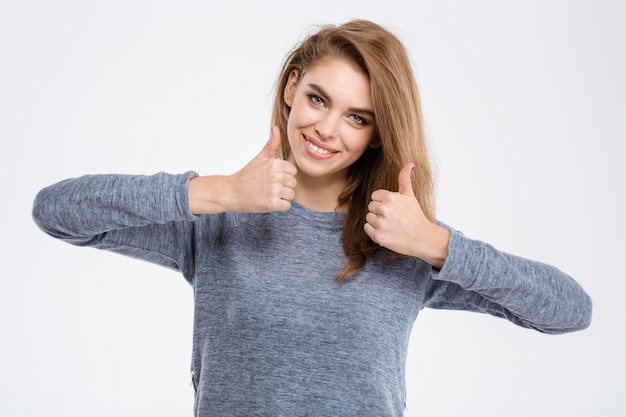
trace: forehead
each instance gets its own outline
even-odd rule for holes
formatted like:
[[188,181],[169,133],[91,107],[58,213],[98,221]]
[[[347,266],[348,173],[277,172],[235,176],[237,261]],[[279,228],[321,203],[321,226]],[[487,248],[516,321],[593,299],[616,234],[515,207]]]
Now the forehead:
[[301,85],[306,86],[315,85],[320,87],[331,96],[332,100],[350,101],[352,105],[372,107],[372,103],[369,76],[360,68],[355,64],[344,58],[325,58],[311,66],[305,71],[301,80]]

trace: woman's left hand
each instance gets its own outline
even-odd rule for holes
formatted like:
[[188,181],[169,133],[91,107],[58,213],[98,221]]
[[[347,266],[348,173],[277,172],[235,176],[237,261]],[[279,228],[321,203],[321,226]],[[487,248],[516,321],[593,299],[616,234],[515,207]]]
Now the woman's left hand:
[[409,163],[401,170],[398,178],[399,184],[398,193],[382,189],[374,191],[371,196],[372,200],[368,206],[369,213],[367,214],[364,229],[368,236],[375,242],[384,247],[400,254],[417,257],[438,268],[442,267],[447,256],[447,249],[450,235],[449,231],[429,221],[424,214],[414,194],[411,181],[411,175],[414,167],[414,163]]

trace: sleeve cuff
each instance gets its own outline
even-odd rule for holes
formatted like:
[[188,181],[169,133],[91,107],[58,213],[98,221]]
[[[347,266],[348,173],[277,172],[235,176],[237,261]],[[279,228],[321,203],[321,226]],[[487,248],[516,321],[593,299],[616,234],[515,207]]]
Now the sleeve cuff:
[[441,225],[450,231],[450,239],[448,245],[448,252],[446,260],[443,266],[440,270],[434,270],[433,277],[434,279],[453,282],[465,289],[470,289],[482,273],[483,267],[484,250],[478,242],[467,237],[460,232],[452,229],[445,225]]

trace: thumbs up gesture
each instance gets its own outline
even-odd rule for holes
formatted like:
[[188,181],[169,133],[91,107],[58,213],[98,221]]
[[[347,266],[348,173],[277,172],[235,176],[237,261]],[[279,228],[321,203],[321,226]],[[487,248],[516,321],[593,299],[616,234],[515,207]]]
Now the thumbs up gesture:
[[236,212],[258,212],[287,211],[291,206],[290,201],[295,197],[296,177],[297,170],[294,165],[287,161],[275,158],[275,154],[280,144],[280,136],[278,128],[274,126],[269,140],[257,156],[250,161],[247,165],[233,175],[227,176],[209,176],[192,178],[189,184],[189,200],[192,213],[197,214],[205,214],[229,211]]
[[374,191],[371,196],[372,200],[369,204],[364,229],[367,235],[376,243],[399,254],[417,257],[438,268],[442,267],[447,255],[447,247],[449,239],[449,231],[429,221],[424,214],[414,194],[411,181],[411,175],[415,164],[409,163],[403,167],[398,176],[398,193],[382,189]]

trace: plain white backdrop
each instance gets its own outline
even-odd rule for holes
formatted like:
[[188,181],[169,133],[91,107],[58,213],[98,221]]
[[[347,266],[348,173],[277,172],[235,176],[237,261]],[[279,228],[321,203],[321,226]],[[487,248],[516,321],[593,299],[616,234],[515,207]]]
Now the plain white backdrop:
[[191,416],[194,390],[189,386],[192,316],[192,290],[179,274],[150,264],[91,249],[76,248],[49,238],[35,227],[29,213],[37,190],[60,179],[90,173],[138,173],[198,171],[203,174],[234,172],[258,152],[268,138],[272,88],[284,55],[313,25],[366,17],[388,27],[404,41],[414,64],[437,170],[439,219],[505,251],[557,265],[578,280],[595,300],[592,327],[580,333],[549,337],[485,315],[424,310],[414,328],[407,371],[409,416],[622,416],[626,414],[626,317],[624,261],[626,153],[626,8],[621,1],[341,1],[289,2],[121,1],[32,1],[0,1],[0,117],[2,206],[0,305],[0,415],[10,417]]

